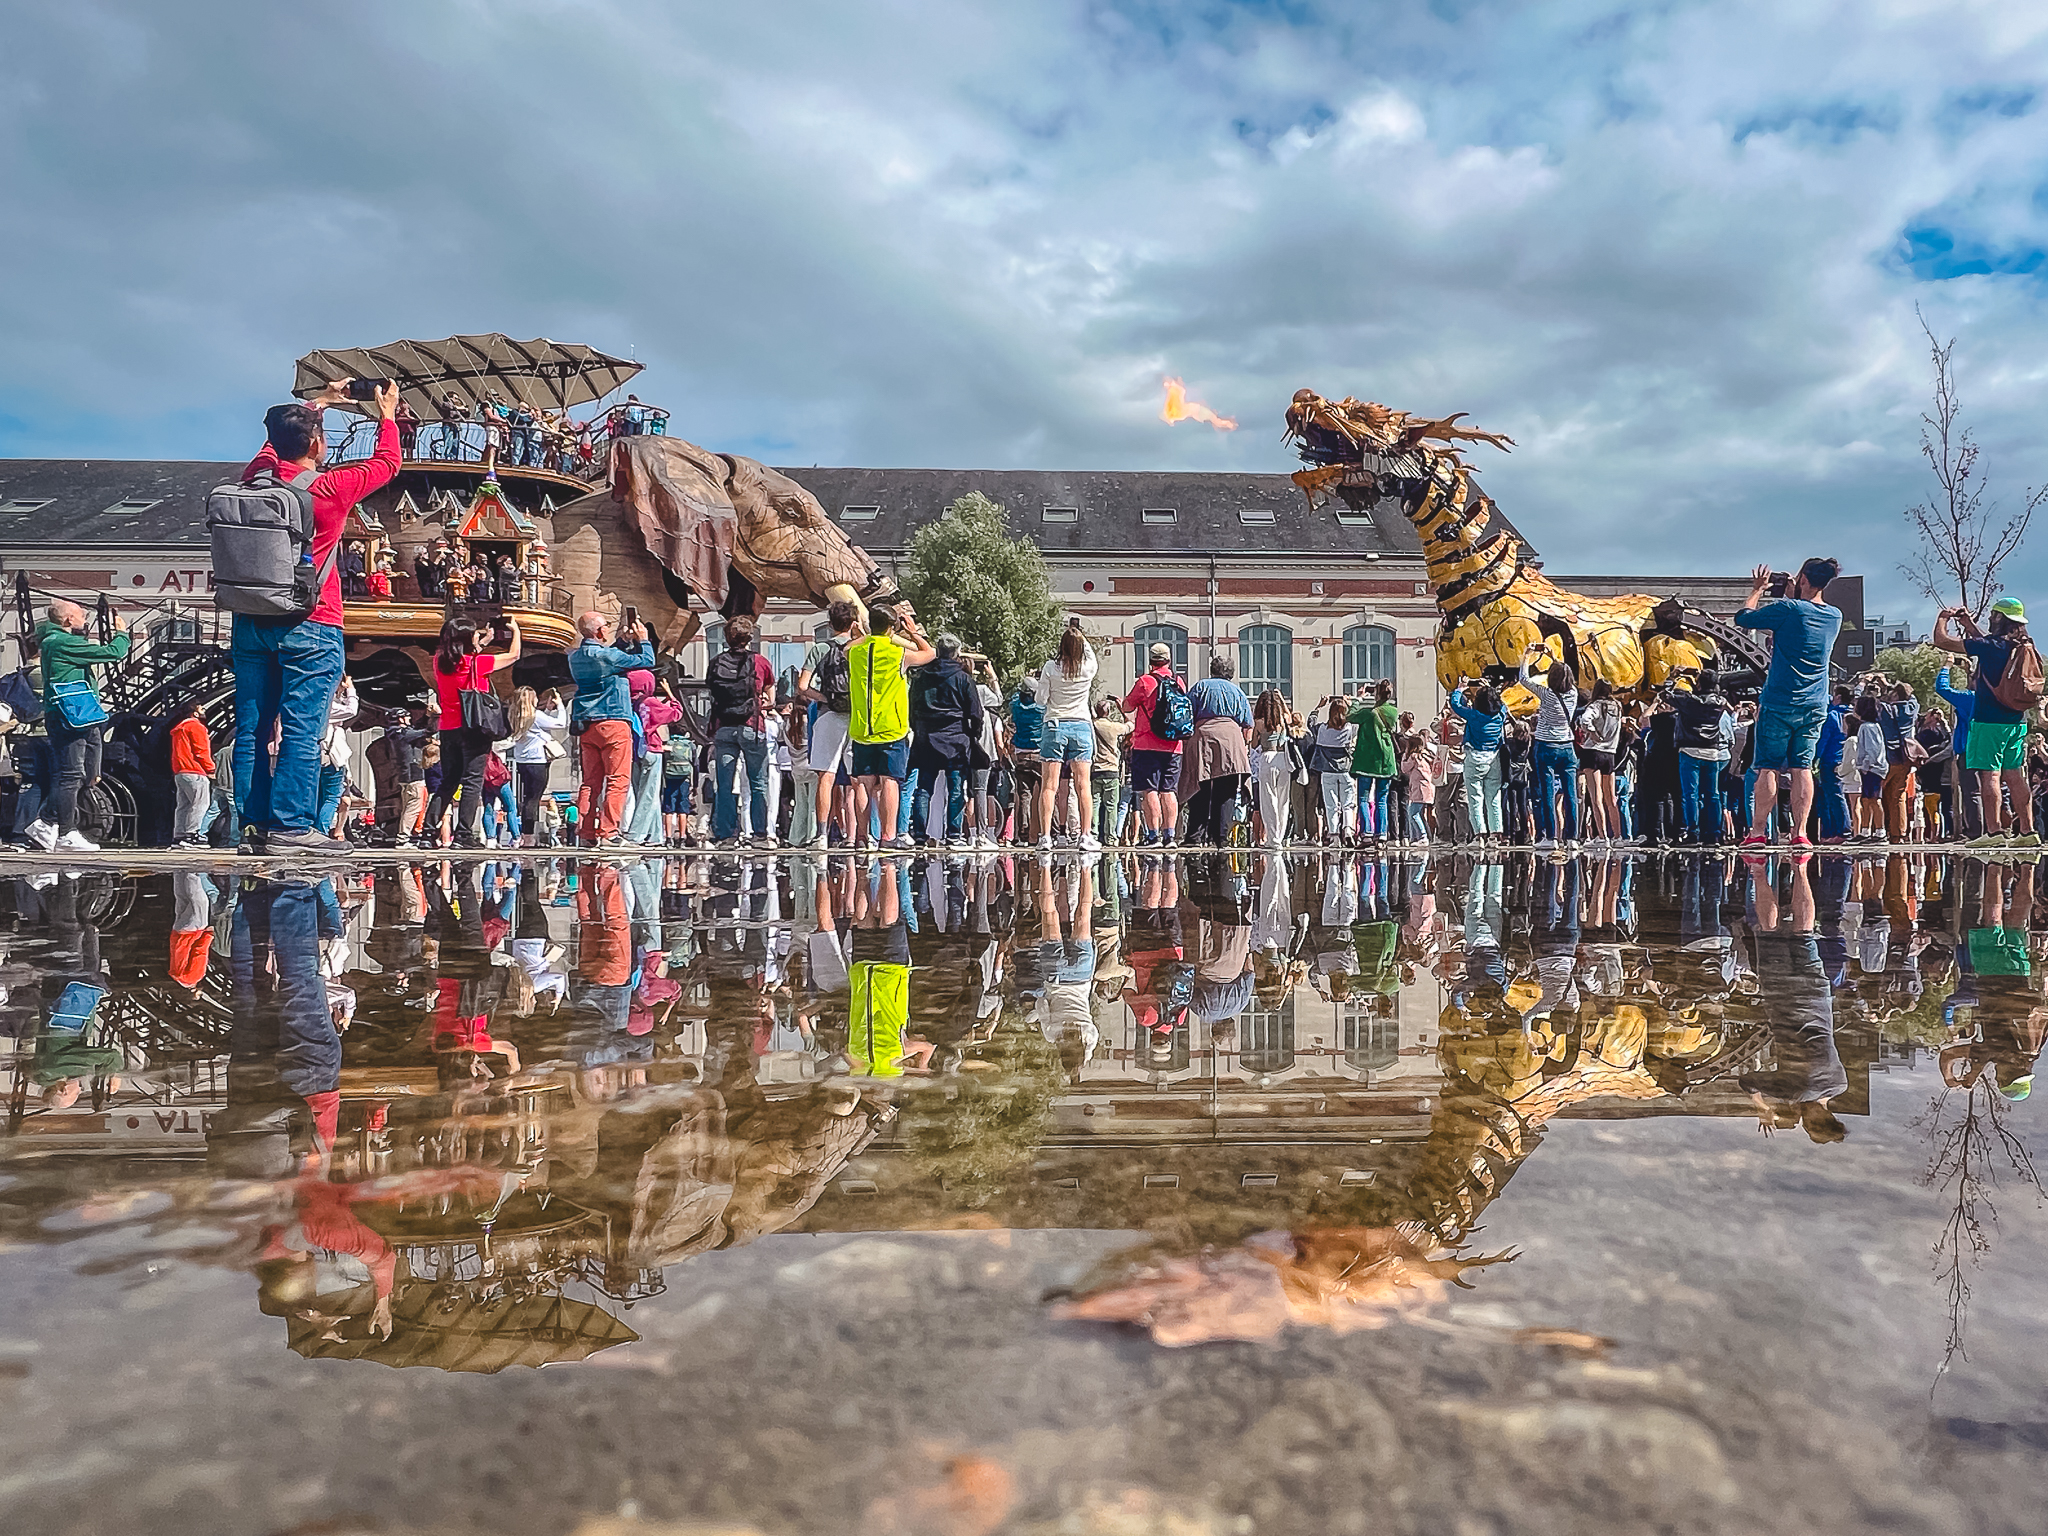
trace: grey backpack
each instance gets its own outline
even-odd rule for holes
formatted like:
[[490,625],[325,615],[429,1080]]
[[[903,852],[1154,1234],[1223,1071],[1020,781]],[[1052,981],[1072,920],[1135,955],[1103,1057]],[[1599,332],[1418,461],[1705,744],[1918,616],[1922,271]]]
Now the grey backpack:
[[313,499],[306,483],[313,472],[304,470],[296,483],[273,470],[214,488],[208,495],[206,523],[211,547],[214,595],[219,608],[253,617],[298,619],[306,616],[317,603],[335,563],[340,539],[316,568],[310,557],[314,533]]

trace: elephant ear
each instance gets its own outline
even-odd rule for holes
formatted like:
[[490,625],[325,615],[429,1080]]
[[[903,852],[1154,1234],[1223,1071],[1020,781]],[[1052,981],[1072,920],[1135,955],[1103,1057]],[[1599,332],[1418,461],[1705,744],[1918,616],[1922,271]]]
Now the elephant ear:
[[730,463],[723,457],[675,437],[639,436],[616,442],[611,465],[609,498],[622,506],[653,556],[712,608],[725,601],[738,521],[728,486]]

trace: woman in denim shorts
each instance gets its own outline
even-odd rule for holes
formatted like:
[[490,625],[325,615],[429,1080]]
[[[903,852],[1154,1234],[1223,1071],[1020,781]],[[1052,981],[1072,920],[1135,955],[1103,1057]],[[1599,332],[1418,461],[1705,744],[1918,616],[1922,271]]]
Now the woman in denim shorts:
[[[1091,686],[1097,671],[1097,659],[1076,618],[1070,618],[1056,656],[1045,664],[1039,675],[1039,696],[1045,707],[1045,724],[1040,750],[1045,769],[1039,784],[1039,850],[1050,851],[1058,799],[1065,781],[1071,783],[1076,797],[1080,847],[1085,851],[1099,850],[1101,843],[1090,823],[1091,793],[1090,774],[1095,742],[1090,703]],[[1070,778],[1064,780],[1054,764],[1067,764]]]

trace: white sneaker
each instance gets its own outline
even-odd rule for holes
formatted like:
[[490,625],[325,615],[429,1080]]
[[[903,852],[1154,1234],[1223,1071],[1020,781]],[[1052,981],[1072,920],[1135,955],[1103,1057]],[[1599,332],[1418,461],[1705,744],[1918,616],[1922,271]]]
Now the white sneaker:
[[58,835],[55,825],[39,817],[24,829],[24,834],[30,842],[43,851],[50,851],[55,847]]
[[1535,851],[1544,852],[1554,851],[1558,846],[1556,840],[1549,838],[1538,839],[1534,845]]
[[1042,853],[1049,853],[1053,850],[1054,844],[1053,838],[1048,834],[1037,839],[1036,850]]
[[81,852],[93,852],[100,851],[100,846],[84,837],[82,833],[74,830],[55,839],[54,849],[58,851]]
[[1081,835],[1078,846],[1083,852],[1099,852],[1102,848],[1102,843],[1092,832]]

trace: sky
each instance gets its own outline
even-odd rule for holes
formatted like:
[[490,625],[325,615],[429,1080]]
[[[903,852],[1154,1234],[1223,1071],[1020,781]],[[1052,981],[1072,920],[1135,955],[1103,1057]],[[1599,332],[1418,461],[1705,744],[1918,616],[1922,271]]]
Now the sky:
[[[1903,509],[1931,487],[1917,448],[1930,371],[1917,310],[1954,351],[1994,501],[2048,479],[2048,7],[2003,3],[1512,0],[1108,0],[629,3],[625,0],[357,0],[338,6],[144,0],[0,0],[0,455],[213,458],[243,455],[303,351],[478,330],[582,341],[647,365],[635,388],[694,442],[783,464],[1291,471],[1280,419],[1296,387],[1445,415],[1515,438],[1513,454],[1473,450],[1489,491],[1559,573],[1720,573],[1827,552],[1869,576],[1871,610],[1929,616],[1895,569],[1910,547]],[[1159,419],[1167,376],[1239,427]],[[2048,602],[2048,514],[2009,583]]]

